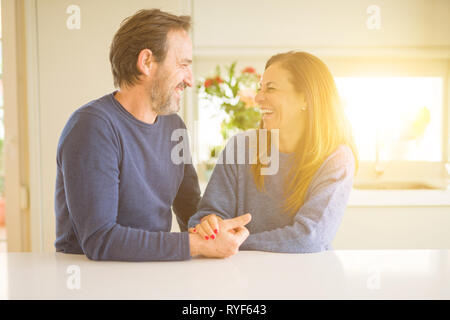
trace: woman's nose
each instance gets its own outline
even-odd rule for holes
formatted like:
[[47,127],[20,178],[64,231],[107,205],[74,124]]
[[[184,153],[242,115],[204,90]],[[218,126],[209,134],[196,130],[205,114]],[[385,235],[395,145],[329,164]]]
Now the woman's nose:
[[255,102],[259,105],[261,104],[263,100],[263,96],[261,91],[258,91],[255,97]]

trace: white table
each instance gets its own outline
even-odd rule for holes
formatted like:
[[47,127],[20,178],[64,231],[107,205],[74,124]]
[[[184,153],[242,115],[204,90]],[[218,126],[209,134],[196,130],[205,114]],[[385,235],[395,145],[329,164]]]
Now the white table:
[[[248,299],[252,300],[265,299],[450,299],[450,250],[346,250],[307,254],[286,254],[243,251],[227,259],[209,259],[199,258],[181,262],[92,262],[82,255],[70,255],[58,253],[0,253],[0,299],[212,299]],[[80,288],[75,288],[79,282]]]

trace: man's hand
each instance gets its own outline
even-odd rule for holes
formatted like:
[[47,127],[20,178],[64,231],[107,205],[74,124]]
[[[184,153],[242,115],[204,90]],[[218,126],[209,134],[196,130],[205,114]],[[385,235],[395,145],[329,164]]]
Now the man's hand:
[[233,255],[237,253],[240,245],[245,241],[249,234],[249,230],[243,226],[249,223],[251,219],[251,215],[249,213],[232,219],[222,220],[218,220],[218,226],[221,231],[216,237],[215,241],[204,241],[199,234],[189,233],[191,256],[200,255],[212,258],[225,258]]

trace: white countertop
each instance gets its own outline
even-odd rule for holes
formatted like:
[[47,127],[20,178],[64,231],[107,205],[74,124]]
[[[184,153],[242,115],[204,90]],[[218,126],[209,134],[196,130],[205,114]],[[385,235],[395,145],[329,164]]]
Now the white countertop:
[[175,262],[92,262],[82,255],[70,255],[59,253],[0,253],[0,299],[199,299],[248,299],[252,300],[265,299],[450,299],[450,250],[342,250],[308,254],[286,254],[244,251],[227,259],[214,259],[196,258],[189,261]]
[[350,207],[431,207],[450,207],[450,190],[432,190],[428,189],[406,190],[370,190],[352,189],[347,206]]
[[[349,196],[347,207],[428,207],[450,207],[450,185],[449,188],[445,190],[433,189],[412,189],[404,190],[370,189],[359,189],[353,188]],[[203,195],[207,185],[205,181],[199,181],[201,192]]]

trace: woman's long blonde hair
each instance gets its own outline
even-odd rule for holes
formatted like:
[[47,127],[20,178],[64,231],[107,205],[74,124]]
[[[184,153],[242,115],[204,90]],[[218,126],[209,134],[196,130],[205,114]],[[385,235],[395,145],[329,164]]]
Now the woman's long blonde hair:
[[[276,63],[290,74],[290,81],[296,90],[305,95],[307,108],[304,113],[307,118],[303,140],[294,153],[293,162],[289,174],[290,179],[285,184],[285,194],[284,211],[290,214],[295,214],[303,204],[307,190],[315,174],[326,158],[330,155],[342,144],[349,146],[353,152],[355,159],[355,175],[358,167],[357,151],[352,134],[351,126],[344,112],[333,77],[327,66],[318,58],[305,52],[291,52],[274,55],[267,61],[265,69]],[[264,175],[260,175],[263,165],[260,160],[263,151],[269,153],[269,150],[257,150],[257,161],[251,168],[258,190],[264,192]],[[268,149],[270,145],[270,139],[268,139]]]

